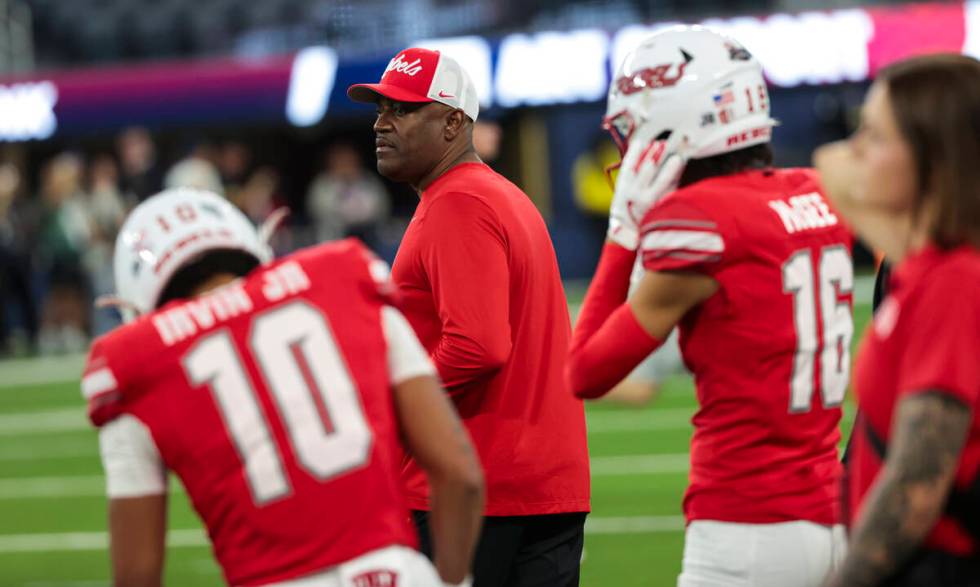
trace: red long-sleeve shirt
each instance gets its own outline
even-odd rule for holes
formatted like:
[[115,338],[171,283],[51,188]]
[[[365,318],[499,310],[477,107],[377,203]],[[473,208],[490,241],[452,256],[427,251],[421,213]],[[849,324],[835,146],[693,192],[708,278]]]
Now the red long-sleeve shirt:
[[[585,511],[589,509],[589,471],[583,406],[566,389],[563,374],[570,333],[568,310],[551,241],[541,215],[522,191],[482,163],[464,163],[451,168],[424,191],[393,265],[393,277],[402,294],[403,311],[431,356],[479,452],[487,483],[487,515],[529,515]],[[428,509],[428,493],[423,472],[410,460],[404,472],[411,508]]]

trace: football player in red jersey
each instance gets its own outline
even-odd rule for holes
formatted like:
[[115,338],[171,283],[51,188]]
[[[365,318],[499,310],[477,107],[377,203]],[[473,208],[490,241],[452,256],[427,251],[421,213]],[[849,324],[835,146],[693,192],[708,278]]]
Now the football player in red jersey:
[[853,519],[850,550],[831,586],[980,586],[980,308],[980,61],[962,55],[933,55],[913,58],[882,69],[866,98],[860,128],[851,141],[821,148],[814,157],[831,196],[857,233],[894,263],[887,292],[862,343],[855,369],[855,389],[860,410],[851,441],[848,463],[848,497]]
[[[771,168],[769,100],[760,64],[736,41],[700,27],[675,27],[651,36],[626,58],[610,89],[606,123],[626,152],[617,179],[607,241],[575,329],[568,373],[575,394],[583,398],[600,397],[657,347],[675,325],[679,327],[681,352],[693,373],[700,406],[693,418],[690,479],[683,506],[688,523],[679,586],[818,586],[824,581],[845,549],[838,504],[840,472],[837,449],[842,402],[848,380],[853,275],[848,230],[826,202],[813,170]],[[626,302],[630,271],[637,255],[641,255],[647,273]]]
[[[483,500],[481,471],[464,429],[436,380],[434,368],[397,306],[385,265],[354,239],[313,247],[272,262],[270,250],[244,215],[219,195],[181,188],[159,194],[134,209],[117,239],[114,261],[118,295],[129,323],[94,342],[81,384],[93,422],[98,428],[108,496],[110,547],[114,578],[118,585],[159,585],[165,550],[167,469],[179,476],[208,533],[228,584],[358,587],[381,585],[431,586],[465,581],[478,533]],[[417,540],[398,474],[405,447],[427,472],[433,493],[433,535],[440,547],[435,569],[415,548]]]

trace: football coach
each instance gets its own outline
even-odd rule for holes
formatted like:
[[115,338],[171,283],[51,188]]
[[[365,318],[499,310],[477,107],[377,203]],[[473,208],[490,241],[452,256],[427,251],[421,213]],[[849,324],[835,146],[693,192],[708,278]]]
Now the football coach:
[[[378,173],[412,186],[421,198],[393,264],[392,275],[402,294],[403,311],[429,353],[476,447],[485,472],[487,490],[486,511],[473,571],[474,587],[578,586],[585,517],[589,509],[589,474],[584,408],[565,387],[563,371],[570,334],[568,309],[551,240],[541,214],[519,188],[484,164],[473,150],[472,129],[480,108],[471,78],[453,58],[435,51],[410,47],[392,58],[378,84],[356,84],[347,89],[351,100],[376,104],[375,136]],[[431,557],[428,527],[451,522],[429,517],[430,503],[424,474],[417,463],[408,461],[402,473],[424,551]]]

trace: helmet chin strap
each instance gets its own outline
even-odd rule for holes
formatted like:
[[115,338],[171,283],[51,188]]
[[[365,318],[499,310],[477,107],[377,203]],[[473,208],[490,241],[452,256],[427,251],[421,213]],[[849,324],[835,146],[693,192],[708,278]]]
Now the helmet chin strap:
[[133,304],[114,294],[109,294],[100,296],[94,301],[94,306],[99,309],[108,308],[119,308],[123,316],[124,322],[128,322],[141,315],[141,311]]
[[139,311],[136,306],[114,294],[100,295],[94,302],[94,306],[99,309],[116,307],[127,308],[139,314]]

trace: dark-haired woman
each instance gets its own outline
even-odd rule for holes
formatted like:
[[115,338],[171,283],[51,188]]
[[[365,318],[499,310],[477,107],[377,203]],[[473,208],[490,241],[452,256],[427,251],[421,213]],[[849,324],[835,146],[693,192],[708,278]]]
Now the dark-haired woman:
[[935,55],[904,60],[882,71],[865,100],[860,131],[850,141],[821,148],[815,158],[828,192],[861,238],[896,263],[887,293],[866,335],[858,360],[854,379],[861,415],[856,425],[848,468],[850,504],[854,518],[848,556],[831,584],[853,586],[980,586],[980,423],[977,416],[980,403],[980,61],[957,55]]

